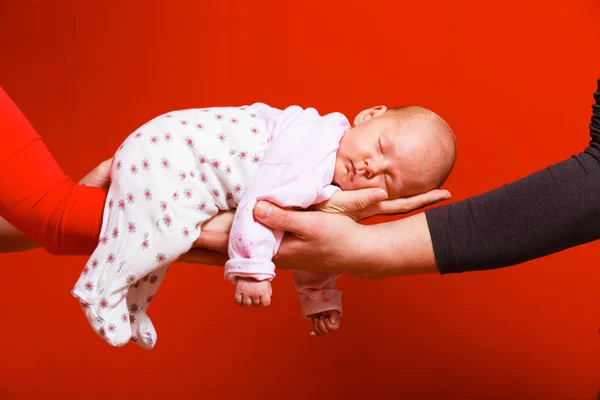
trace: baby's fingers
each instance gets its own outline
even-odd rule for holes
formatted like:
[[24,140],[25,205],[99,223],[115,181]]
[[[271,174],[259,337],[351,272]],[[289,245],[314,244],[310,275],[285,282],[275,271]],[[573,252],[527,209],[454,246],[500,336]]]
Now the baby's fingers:
[[260,297],[260,301],[261,305],[265,306],[269,306],[271,303],[271,290],[269,290],[269,294],[264,294]]
[[322,336],[324,333],[321,329],[319,325],[320,318],[318,317],[320,316],[314,316],[313,318],[312,316],[313,330],[310,334],[311,336],[316,337]]
[[252,306],[253,302],[252,298],[249,296],[244,294],[243,297],[243,304],[241,304],[245,307],[248,307]]
[[325,322],[327,318],[325,316],[321,315],[316,321],[317,330],[318,336],[322,336],[328,333],[328,330]]
[[242,306],[243,302],[243,297],[241,293],[236,293],[234,297],[235,299],[235,301],[238,306]]
[[330,316],[330,317],[325,319],[325,325],[328,332],[333,332],[339,329],[340,327],[340,322],[339,315],[337,318],[333,318]]
[[254,294],[250,296],[250,297],[252,301],[252,306],[256,307],[260,307],[261,303],[261,295],[259,294]]
[[332,310],[327,313],[327,319],[331,321],[333,324],[337,324],[339,322],[340,318],[340,312],[336,310]]

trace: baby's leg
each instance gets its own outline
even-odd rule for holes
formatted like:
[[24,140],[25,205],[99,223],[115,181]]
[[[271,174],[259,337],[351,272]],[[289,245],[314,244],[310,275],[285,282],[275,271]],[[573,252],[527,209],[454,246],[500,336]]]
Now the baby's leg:
[[131,328],[132,332],[132,341],[144,348],[150,349],[155,346],[157,339],[157,333],[150,319],[147,314],[147,310],[163,280],[169,268],[170,267],[166,266],[158,269],[145,276],[136,283],[130,290],[127,295],[127,303],[130,315]]
[[[200,233],[200,224],[209,219],[218,212],[214,204],[201,201],[211,196],[203,188],[191,181],[182,181],[165,176],[157,178],[161,185],[152,184],[154,189],[144,189],[139,180],[122,173],[113,181],[109,195],[108,209],[105,215],[100,243],[72,292],[80,299],[89,322],[106,341],[115,346],[122,346],[141,331],[144,347],[153,347],[156,342],[156,334],[145,313],[149,296],[153,296],[170,263],[189,250]],[[134,301],[127,301],[127,294],[133,290]],[[136,331],[132,333],[131,318],[132,314]],[[143,285],[144,291],[134,292]],[[138,310],[133,308],[132,304],[137,304]],[[139,319],[137,313],[142,308]],[[175,192],[182,195],[174,197]]]
[[[127,304],[129,309],[132,334],[132,341],[144,348],[150,349],[155,346],[157,339],[157,334],[152,322],[148,316],[147,311],[171,265],[164,265],[141,278],[136,284],[132,286],[127,295]],[[189,217],[191,223],[185,223],[188,218],[178,218],[180,227],[179,232],[177,227],[173,227],[173,231],[176,235],[180,235],[186,244],[185,249],[177,254],[177,255],[171,262],[176,260],[182,254],[188,251],[191,247],[193,242],[198,238],[201,233],[201,225],[212,217],[217,214],[218,210],[215,205],[207,202],[202,202],[202,209],[193,204],[191,212],[195,215]],[[170,207],[171,211],[175,210],[174,214],[179,215],[185,215],[185,210],[179,210],[179,204]],[[192,230],[188,226],[193,226]],[[173,224],[177,224],[174,220]]]
[[[148,305],[165,275],[169,264],[191,248],[192,244],[200,234],[199,224],[216,213],[216,207],[211,207],[210,212],[198,210],[197,205],[184,204],[172,208],[177,218],[168,216],[152,226],[138,222],[136,227],[130,226],[132,231],[141,228],[147,228],[139,235],[128,233],[132,236],[118,241],[114,239],[106,244],[110,252],[105,262],[96,264],[100,272],[93,277],[82,276],[72,293],[88,304],[84,309],[89,322],[110,345],[121,346],[125,344],[133,337],[143,347],[150,348],[154,347],[157,337],[153,326],[146,313]],[[100,289],[88,295],[90,285]],[[121,217],[119,223],[113,225],[122,225],[126,218]],[[102,243],[97,250],[104,251]],[[192,230],[186,227],[192,225]]]
[[[132,328],[132,340],[144,348],[151,348],[143,338],[157,338],[153,325],[146,312],[168,270],[171,267],[164,267],[143,278],[128,293],[127,300]],[[217,216],[210,219],[202,225],[201,229],[216,232],[229,232],[231,228],[234,216],[234,211],[220,211]],[[211,209],[211,213],[216,210]]]
[[[157,261],[166,262],[166,255],[156,251],[149,245],[156,241],[155,229],[148,216],[140,207],[133,207],[134,202],[141,200],[132,195],[133,204],[118,196],[109,201],[99,243],[72,292],[74,296],[79,298],[88,321],[105,341],[114,346],[121,346],[127,343],[132,335],[128,307],[125,298],[130,287],[136,284],[143,275],[144,269],[150,269],[156,265]],[[109,196],[117,194],[118,190],[110,190]]]

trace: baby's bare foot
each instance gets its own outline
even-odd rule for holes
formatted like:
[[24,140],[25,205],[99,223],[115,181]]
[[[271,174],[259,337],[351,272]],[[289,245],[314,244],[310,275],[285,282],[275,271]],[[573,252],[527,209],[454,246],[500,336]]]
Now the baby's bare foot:
[[252,278],[244,278],[238,277],[236,284],[235,300],[238,306],[253,306],[257,307],[262,306],[268,306],[271,302],[272,291],[270,282],[268,280],[258,281]]

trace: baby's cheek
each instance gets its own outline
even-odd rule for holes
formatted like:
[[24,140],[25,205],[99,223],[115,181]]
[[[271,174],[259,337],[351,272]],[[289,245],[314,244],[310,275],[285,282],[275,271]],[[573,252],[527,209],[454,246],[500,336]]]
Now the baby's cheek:
[[343,183],[344,174],[343,176],[342,171],[337,165],[334,170],[333,179],[333,183],[341,187]]
[[[362,177],[358,179],[354,179],[354,186],[352,189],[356,190],[358,189],[377,188],[381,188],[387,190],[381,175],[370,179],[364,178]],[[349,189],[344,189],[347,190]]]

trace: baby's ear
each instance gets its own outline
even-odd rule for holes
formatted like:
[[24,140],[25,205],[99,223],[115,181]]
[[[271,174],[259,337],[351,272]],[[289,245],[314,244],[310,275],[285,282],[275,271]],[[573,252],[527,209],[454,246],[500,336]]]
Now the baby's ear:
[[387,109],[385,106],[381,105],[366,109],[362,111],[355,117],[354,124],[355,126],[372,119],[377,117],[383,114]]

